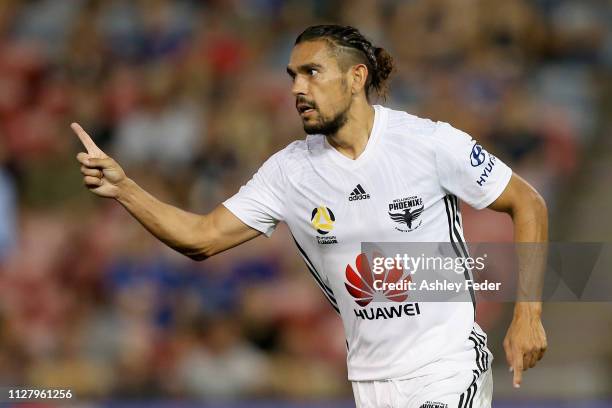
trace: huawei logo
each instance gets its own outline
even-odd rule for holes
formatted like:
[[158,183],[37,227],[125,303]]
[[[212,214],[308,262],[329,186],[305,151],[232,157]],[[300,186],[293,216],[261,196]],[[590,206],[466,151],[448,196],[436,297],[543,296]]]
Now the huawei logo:
[[411,279],[410,275],[404,277],[404,272],[399,268],[386,269],[384,273],[378,274],[373,273],[367,256],[363,252],[356,257],[356,271],[349,263],[346,267],[346,279],[345,286],[347,290],[359,306],[365,307],[372,301],[385,301],[404,302],[408,297],[408,288],[396,289],[389,288],[389,286],[401,286],[406,287],[408,283]]

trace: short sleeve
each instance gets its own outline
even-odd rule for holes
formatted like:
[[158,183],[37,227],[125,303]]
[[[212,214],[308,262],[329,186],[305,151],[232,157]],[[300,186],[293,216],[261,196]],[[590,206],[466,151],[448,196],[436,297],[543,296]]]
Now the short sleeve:
[[263,233],[269,237],[275,229],[278,222],[284,220],[284,211],[283,207],[284,197],[284,178],[280,167],[279,160],[280,152],[269,158],[246,184],[242,186],[236,194],[223,202],[223,205],[243,222],[249,226]]
[[457,129],[446,123],[439,122],[434,136],[435,140],[435,146],[436,164],[441,185],[447,192],[455,195],[476,209],[481,209],[488,206],[499,197],[507,185],[512,175],[512,170],[498,158],[484,149],[481,145],[466,133]]

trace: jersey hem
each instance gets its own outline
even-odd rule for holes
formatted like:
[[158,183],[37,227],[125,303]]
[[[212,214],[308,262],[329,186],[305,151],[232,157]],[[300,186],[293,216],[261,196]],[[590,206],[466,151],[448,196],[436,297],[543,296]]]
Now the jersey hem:
[[241,214],[239,212],[236,208],[231,208],[234,206],[227,200],[221,204],[226,208],[235,216],[241,221],[248,226],[262,233],[267,237],[271,236],[275,229],[274,227],[269,227],[267,228],[263,227],[258,223],[248,219]]
[[504,177],[503,181],[499,182],[496,188],[489,193],[485,198],[475,205],[472,206],[478,210],[482,209],[489,206],[492,203],[501,195],[509,183],[512,176],[513,172],[509,167],[507,167],[508,171]]
[[465,361],[461,361],[445,362],[441,364],[436,362],[427,364],[415,370],[408,372],[404,370],[407,364],[400,364],[396,366],[397,370],[390,371],[384,370],[387,372],[374,374],[378,370],[367,367],[355,368],[350,370],[360,371],[360,375],[349,375],[348,380],[352,382],[378,381],[395,380],[409,380],[413,378],[429,375],[436,374],[443,370],[454,371],[460,371],[470,369],[473,364],[473,358],[465,358]]

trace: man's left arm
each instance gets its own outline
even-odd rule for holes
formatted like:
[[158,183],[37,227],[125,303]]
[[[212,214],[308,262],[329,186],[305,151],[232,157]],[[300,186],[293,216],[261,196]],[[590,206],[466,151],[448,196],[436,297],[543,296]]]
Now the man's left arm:
[[517,244],[518,265],[519,269],[517,300],[514,309],[513,318],[506,335],[503,344],[507,361],[513,374],[513,387],[519,388],[522,380],[522,372],[535,366],[538,361],[542,358],[547,347],[546,335],[541,321],[542,305],[540,297],[546,258],[546,243],[548,239],[548,217],[546,204],[540,194],[528,183],[518,175],[513,174],[502,194],[487,207],[496,211],[506,212],[512,217],[514,226],[514,239]]

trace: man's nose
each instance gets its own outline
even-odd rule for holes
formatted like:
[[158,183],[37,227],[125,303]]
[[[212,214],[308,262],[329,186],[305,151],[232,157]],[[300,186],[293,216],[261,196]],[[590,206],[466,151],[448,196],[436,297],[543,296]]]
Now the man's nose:
[[303,95],[307,95],[308,91],[308,86],[307,82],[302,76],[298,75],[299,76],[296,76],[293,82],[292,89],[292,93],[294,96]]

